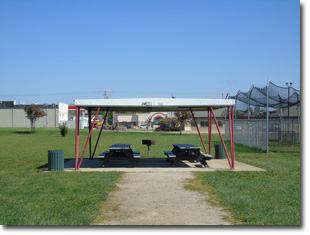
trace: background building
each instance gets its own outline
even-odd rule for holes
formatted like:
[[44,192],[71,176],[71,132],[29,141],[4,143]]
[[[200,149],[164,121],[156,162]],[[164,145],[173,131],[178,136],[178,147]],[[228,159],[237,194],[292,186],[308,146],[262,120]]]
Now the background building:
[[[174,117],[174,112],[153,112],[149,113],[114,113],[114,122],[116,126],[117,121],[119,125],[128,125],[135,126],[148,125],[150,129],[155,126],[160,120],[166,117]],[[199,129],[205,132],[208,130],[209,123],[208,122],[208,111],[201,111],[199,112],[193,112],[196,119]],[[215,115],[219,123],[221,132],[225,134],[225,108],[219,109],[214,110]],[[195,124],[193,120],[189,121],[184,127],[184,131],[188,131],[197,132]],[[216,126],[213,120],[212,123],[212,131],[217,132]]]
[[167,112],[151,112],[149,113],[115,113],[114,115],[113,122],[113,126],[117,125],[117,122],[119,126],[120,125],[143,126],[147,126],[151,128],[155,125],[162,119],[170,116],[173,115]]
[[[26,113],[25,115],[24,109],[25,105],[23,104],[16,105],[16,101],[0,101],[0,127],[30,127],[30,120],[26,118]],[[37,105],[43,108],[47,115],[44,117],[37,119],[36,123],[36,127],[58,127],[64,122],[68,122],[68,105],[60,102],[57,104],[49,104]]]
[[[206,111],[196,111],[198,112],[193,112],[198,126],[199,130],[204,133],[207,133],[209,124],[208,119],[208,112]],[[220,129],[221,133],[225,133],[225,108],[220,108],[222,109],[216,109],[215,108],[214,113],[219,124]],[[193,119],[185,126],[184,130],[187,131],[196,132],[197,130]],[[212,124],[211,122],[212,128],[212,133],[217,133],[217,128],[213,119],[212,117]]]

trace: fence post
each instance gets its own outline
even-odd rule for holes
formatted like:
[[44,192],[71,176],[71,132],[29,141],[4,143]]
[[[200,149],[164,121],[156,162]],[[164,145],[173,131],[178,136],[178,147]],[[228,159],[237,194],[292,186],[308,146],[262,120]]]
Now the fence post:
[[267,123],[266,130],[266,151],[268,154],[269,147],[268,149],[269,145],[268,147],[269,141],[269,119],[268,121],[269,115],[268,116],[269,110],[269,91],[270,79],[268,79],[267,88],[267,93],[266,100],[267,98],[266,102],[267,100],[266,105],[266,125]]
[[297,109],[298,121],[298,143],[300,143],[300,110],[299,105],[297,105]]

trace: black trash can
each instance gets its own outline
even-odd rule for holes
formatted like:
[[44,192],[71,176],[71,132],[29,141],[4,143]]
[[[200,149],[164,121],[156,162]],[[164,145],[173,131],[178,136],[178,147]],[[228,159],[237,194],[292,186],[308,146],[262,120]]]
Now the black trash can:
[[[213,145],[215,146],[215,159],[226,159],[227,157],[222,143],[217,144]],[[227,149],[226,143],[225,145],[226,149]]]
[[64,150],[48,150],[48,170],[51,171],[63,171],[64,169]]

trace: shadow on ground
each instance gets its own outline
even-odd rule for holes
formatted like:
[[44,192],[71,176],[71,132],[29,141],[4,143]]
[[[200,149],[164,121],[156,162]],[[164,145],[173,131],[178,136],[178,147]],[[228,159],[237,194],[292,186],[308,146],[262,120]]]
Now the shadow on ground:
[[[48,167],[48,163],[45,164],[40,166],[35,169],[47,169]],[[65,163],[72,160],[73,161],[75,160],[71,158],[66,158],[65,160],[64,158],[64,163]]]
[[31,131],[16,131],[14,132],[11,133],[20,134],[32,134]]

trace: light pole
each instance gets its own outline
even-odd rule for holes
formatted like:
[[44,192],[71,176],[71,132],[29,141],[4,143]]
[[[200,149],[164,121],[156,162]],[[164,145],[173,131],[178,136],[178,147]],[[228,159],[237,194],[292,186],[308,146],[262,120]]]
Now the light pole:
[[46,114],[46,123],[45,127],[47,127],[48,123],[48,104],[44,104],[44,106]]
[[289,125],[290,127],[289,122],[289,103],[290,91],[290,87],[294,84],[291,82],[286,82],[286,86],[288,87],[288,117],[287,118],[288,122],[287,127],[288,125],[288,134],[289,132]]

